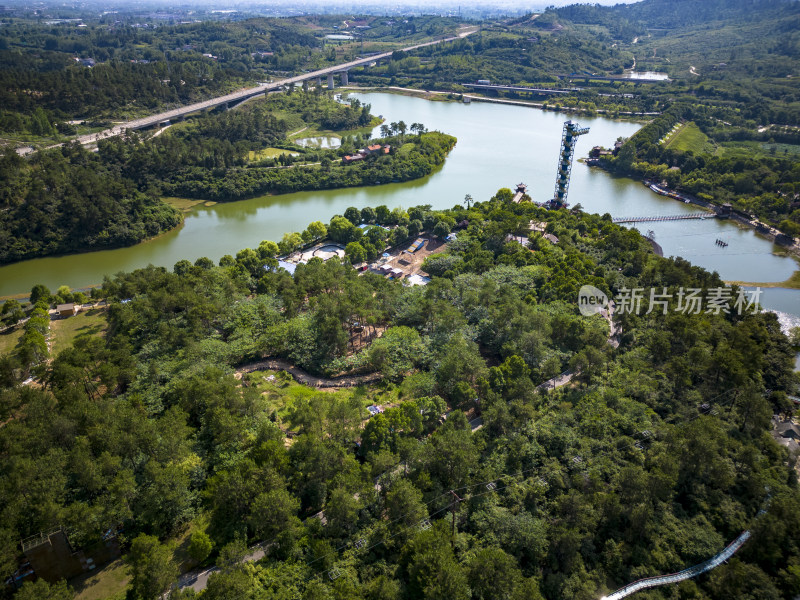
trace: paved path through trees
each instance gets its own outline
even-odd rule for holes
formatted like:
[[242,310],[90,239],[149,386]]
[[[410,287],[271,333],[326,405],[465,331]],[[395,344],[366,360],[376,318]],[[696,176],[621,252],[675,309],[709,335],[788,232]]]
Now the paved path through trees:
[[326,378],[312,375],[283,359],[267,359],[239,367],[236,372],[238,379],[245,373],[268,370],[285,371],[291,374],[295,380],[304,385],[320,388],[353,387],[378,381],[383,376],[378,372],[363,375]]

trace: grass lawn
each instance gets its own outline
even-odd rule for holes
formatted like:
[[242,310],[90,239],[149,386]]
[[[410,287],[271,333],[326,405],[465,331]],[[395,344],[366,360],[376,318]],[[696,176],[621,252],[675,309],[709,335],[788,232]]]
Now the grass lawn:
[[70,346],[77,337],[85,335],[100,335],[104,333],[107,326],[105,309],[91,309],[75,316],[51,321],[51,332],[53,344],[52,349],[52,355],[57,356],[60,351]]
[[714,153],[715,150],[709,139],[699,128],[694,122],[687,123],[673,135],[665,147],[681,152],[692,151],[696,154],[707,153]]
[[734,141],[730,142],[723,142],[719,148],[717,154],[721,156],[731,157],[740,156],[751,158],[756,157],[797,158],[800,154],[800,145],[787,144],[752,141]]
[[204,202],[203,200],[192,199],[173,197],[163,197],[162,201],[182,212],[188,212],[195,206]]
[[77,591],[74,600],[124,600],[130,577],[127,572],[127,568],[122,559],[117,559],[102,568],[73,579],[69,584]]
[[[258,371],[244,375],[249,386],[254,387],[259,391],[266,401],[265,409],[270,413],[275,412],[279,423],[284,430],[291,429],[288,420],[292,410],[300,403],[317,396],[324,396],[331,400],[336,399],[342,400],[353,397],[359,397],[363,408],[375,403],[386,405],[397,401],[398,395],[398,390],[387,391],[376,385],[365,386],[352,388],[340,388],[334,391],[325,391],[299,384],[287,372],[265,371]],[[365,410],[364,417],[368,416]]]
[[403,155],[407,154],[411,152],[412,152],[416,145],[415,143],[410,142],[403,145],[402,145],[398,151],[398,154]]
[[292,152],[287,150],[275,148],[267,148],[257,151],[249,151],[248,156],[248,160],[253,161],[261,160],[271,158],[275,158],[283,154],[288,154],[292,156],[297,156],[298,152]]
[[18,326],[17,328],[0,333],[0,355],[8,354],[14,350],[19,340],[22,336],[24,332],[23,326]]

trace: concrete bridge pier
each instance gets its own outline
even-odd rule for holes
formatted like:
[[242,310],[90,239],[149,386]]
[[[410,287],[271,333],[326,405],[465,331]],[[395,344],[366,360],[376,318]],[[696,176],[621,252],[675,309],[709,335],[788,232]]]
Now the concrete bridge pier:
[[323,77],[319,76],[317,78],[317,86],[318,88],[322,88],[322,78]]
[[348,70],[347,72],[346,70],[341,72],[341,85],[344,86],[348,86],[349,84],[349,79]]
[[334,89],[334,80],[333,75],[331,72],[327,77],[327,83],[329,91]]

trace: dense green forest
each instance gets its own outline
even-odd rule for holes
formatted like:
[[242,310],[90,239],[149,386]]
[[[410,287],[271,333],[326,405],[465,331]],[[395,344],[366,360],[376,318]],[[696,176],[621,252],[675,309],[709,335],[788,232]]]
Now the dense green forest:
[[[565,598],[592,600],[633,579],[682,569],[712,556],[746,528],[754,535],[737,556],[705,577],[642,594],[649,598],[787,598],[800,593],[800,505],[794,459],[767,434],[773,412],[792,410],[786,394],[797,391],[792,349],[772,313],[670,310],[618,315],[619,347],[608,343],[609,325],[599,316],[580,316],[576,301],[578,288],[589,283],[611,295],[636,287],[712,289],[723,285],[718,276],[678,259],[658,258],[638,232],[612,225],[610,217],[511,204],[507,189],[467,209],[351,210],[332,219],[326,230],[344,241],[358,237],[360,223],[460,224],[456,239],[424,263],[434,279],[425,287],[408,287],[369,272],[361,275],[345,262],[312,260],[292,274],[274,267],[278,247],[270,241],[220,260],[179,261],[172,271],[154,267],[109,277],[98,294],[108,298],[106,334],[82,336],[50,362],[26,352],[2,358],[0,504],[3,571],[14,570],[19,539],[62,524],[76,545],[90,543],[110,527],[121,527],[132,577],[127,598],[156,599],[179,573],[173,541],[189,528],[190,565],[220,564],[200,598],[408,599]],[[236,373],[238,366],[263,357],[281,358],[317,374],[379,372],[380,381],[337,392],[299,386],[282,373]],[[24,585],[17,598],[73,597],[67,588],[42,582]],[[530,222],[546,221],[558,245],[531,231],[526,248],[507,235],[527,235]],[[570,367],[575,374],[570,384],[548,392],[536,386]],[[254,563],[239,564],[247,544],[265,540],[266,557]],[[41,312],[53,298],[39,285],[31,298]],[[40,375],[42,387],[16,385],[32,369]],[[384,404],[386,412],[368,419],[366,404]],[[171,598],[198,598],[192,591],[175,592]],[[467,422],[480,414],[479,429]]]
[[[83,28],[47,27],[22,22],[5,25],[0,52],[0,97],[3,106],[0,127],[5,132],[28,132],[38,135],[52,134],[54,121],[64,134],[72,131],[66,121],[73,119],[96,120],[126,114],[130,117],[149,112],[166,105],[183,104],[224,93],[267,74],[250,53],[265,49],[280,55],[307,54],[320,43],[302,28],[277,20],[260,20],[247,23],[204,23],[144,30],[122,25]],[[92,59],[97,62],[90,68],[76,61],[75,57]]]
[[329,189],[360,186],[417,179],[430,174],[443,163],[447,154],[455,146],[456,138],[437,132],[400,137],[391,137],[383,140],[393,146],[390,155],[374,155],[353,165],[332,165],[329,158],[323,158],[320,168],[290,168],[268,167],[232,168],[222,173],[200,168],[187,169],[171,177],[163,186],[164,191],[171,195],[220,201],[230,201],[267,193],[282,193],[300,190]]
[[45,137],[76,134],[75,120],[86,120],[89,127],[106,125],[113,119],[129,120],[161,109],[227,93],[235,88],[352,60],[358,52],[372,50],[371,42],[380,42],[379,49],[386,50],[386,44],[411,43],[428,37],[452,33],[456,26],[455,20],[426,16],[389,24],[369,18],[375,25],[361,35],[367,45],[326,44],[322,31],[342,22],[338,18],[252,19],[229,21],[209,21],[147,28],[124,20],[85,18],[84,28],[72,23],[49,25],[21,19],[6,19],[0,38],[0,132],[23,139],[29,136]]
[[121,176],[118,169],[105,163],[96,155],[78,146],[70,145],[60,149],[40,152],[28,159],[21,158],[13,151],[4,152],[0,158],[0,228],[0,265],[39,256],[131,245],[176,226],[180,221],[179,213],[167,205],[150,189],[140,189],[128,178]]

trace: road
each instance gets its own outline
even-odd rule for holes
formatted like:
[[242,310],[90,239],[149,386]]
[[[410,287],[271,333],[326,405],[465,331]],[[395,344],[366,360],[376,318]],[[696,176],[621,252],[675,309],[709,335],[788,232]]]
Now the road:
[[[146,117],[119,124],[111,128],[98,133],[79,136],[73,139],[84,145],[94,143],[101,139],[117,136],[128,130],[145,128],[174,119],[181,118],[192,113],[216,107],[224,104],[237,103],[255,96],[279,89],[283,86],[299,83],[319,77],[323,77],[391,57],[394,51],[363,58],[292,77],[268,83],[262,83],[255,87],[243,89],[232,93]],[[461,39],[479,30],[476,28],[463,31],[456,36],[410,46],[400,50],[405,52],[412,51],[420,48]],[[19,154],[24,155],[33,152],[33,148],[27,147],[18,149]],[[56,147],[63,144],[58,144],[51,147]]]

